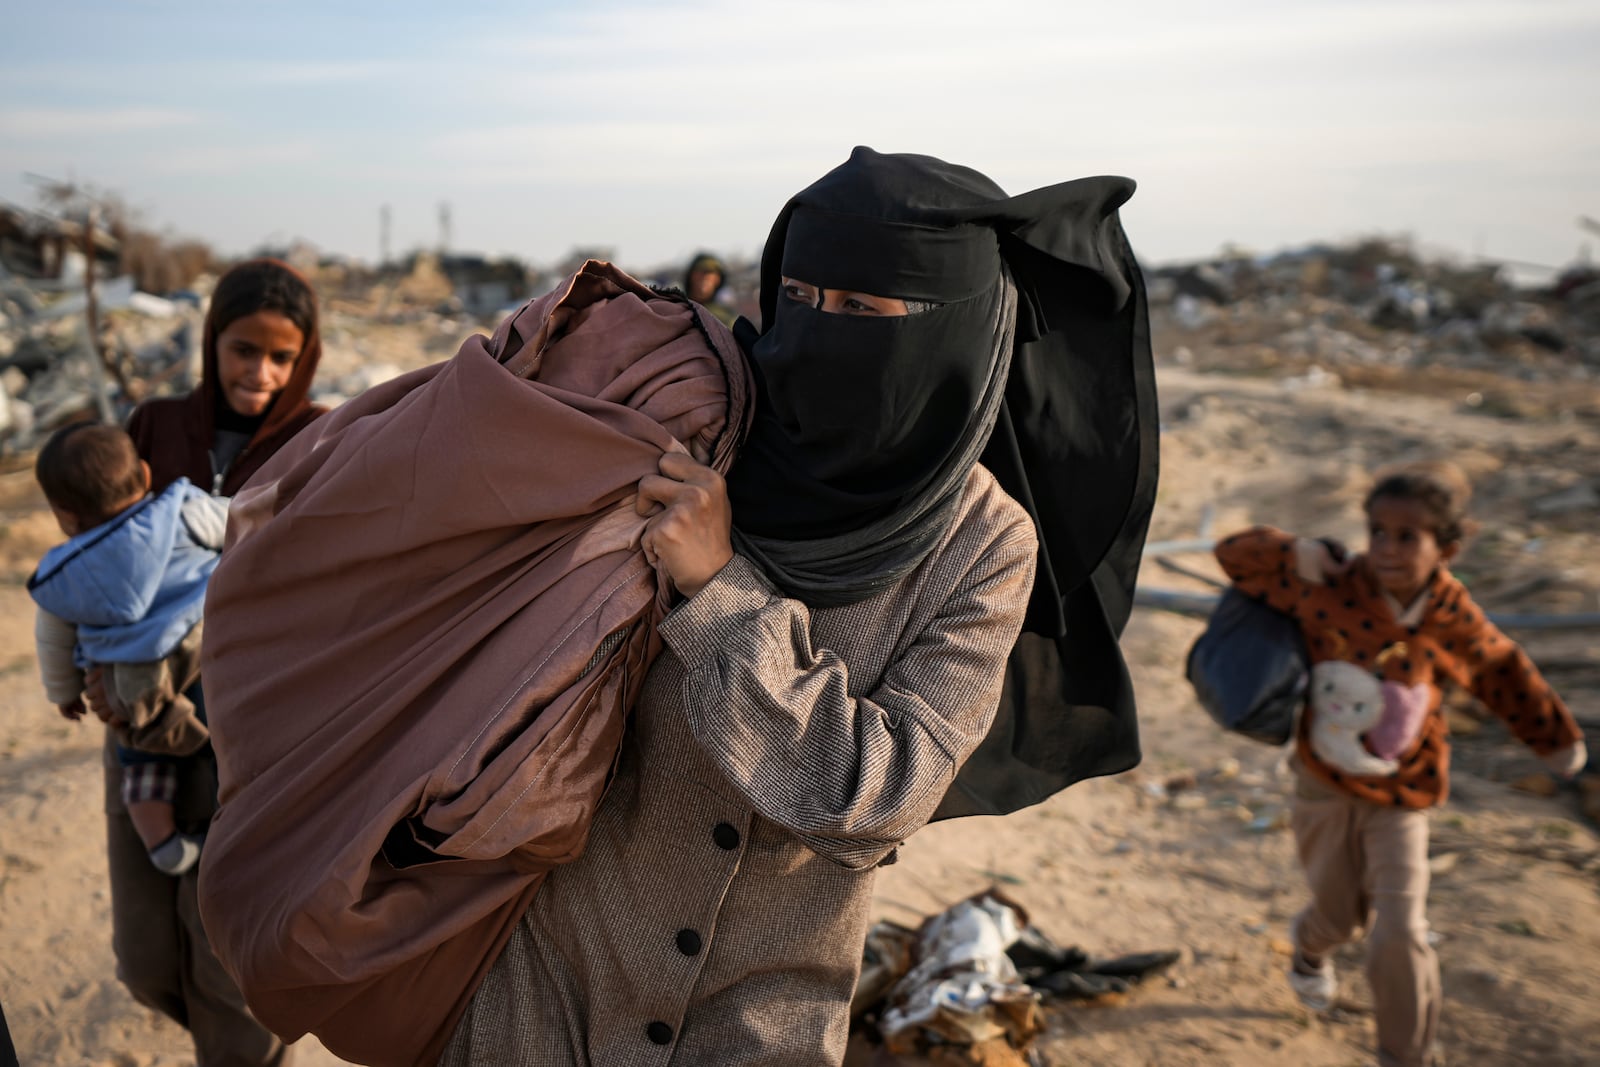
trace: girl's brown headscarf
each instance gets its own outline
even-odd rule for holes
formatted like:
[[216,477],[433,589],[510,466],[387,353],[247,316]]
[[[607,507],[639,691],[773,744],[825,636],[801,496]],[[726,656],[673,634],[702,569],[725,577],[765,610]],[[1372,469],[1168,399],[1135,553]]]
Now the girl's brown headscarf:
[[304,341],[289,381],[262,417],[246,420],[256,423],[250,445],[269,439],[308,407],[310,388],[321,351],[316,297],[308,282],[292,268],[278,260],[263,258],[240,263],[223,276],[214,290],[205,322],[202,343],[203,366],[200,390],[210,396],[210,415],[230,423],[246,419],[228,410],[218,382],[218,338],[235,321],[265,310],[283,315],[299,329]]
[[[289,265],[273,259],[253,259],[234,266],[217,282],[203,330],[201,382],[187,397],[149,401],[134,412],[128,426],[142,457],[151,464],[154,490],[159,491],[179,477],[185,477],[198,486],[231,495],[286,441],[325,410],[310,403],[310,389],[320,360],[321,348],[316,297],[308,282]],[[300,330],[304,341],[290,378],[264,415],[255,420],[240,416],[227,407],[218,383],[218,337],[232,322],[263,310],[282,314]],[[219,425],[250,432],[250,439],[217,485],[211,457]]]

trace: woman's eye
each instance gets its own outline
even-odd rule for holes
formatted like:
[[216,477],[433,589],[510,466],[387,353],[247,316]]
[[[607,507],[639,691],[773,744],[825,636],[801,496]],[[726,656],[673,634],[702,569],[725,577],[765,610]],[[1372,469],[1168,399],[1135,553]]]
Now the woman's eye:
[[294,354],[286,353],[275,353],[271,358],[274,364],[281,367],[291,365],[294,359]]
[[809,287],[790,282],[783,284],[782,291],[788,299],[810,306],[814,306],[816,302],[815,292]]
[[1358,713],[1364,712],[1365,708],[1365,704],[1362,702],[1358,702],[1353,705],[1353,710]]

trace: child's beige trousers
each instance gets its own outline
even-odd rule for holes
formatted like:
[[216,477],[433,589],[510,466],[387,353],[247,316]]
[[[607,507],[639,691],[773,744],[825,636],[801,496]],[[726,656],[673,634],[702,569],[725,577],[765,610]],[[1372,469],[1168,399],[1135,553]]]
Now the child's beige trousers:
[[1313,898],[1293,922],[1296,946],[1312,956],[1325,956],[1366,928],[1368,937],[1367,971],[1373,997],[1380,1067],[1428,1067],[1437,1030],[1441,997],[1438,961],[1428,942],[1426,900],[1429,884],[1427,811],[1384,807],[1334,791],[1298,769],[1293,825],[1299,855]]

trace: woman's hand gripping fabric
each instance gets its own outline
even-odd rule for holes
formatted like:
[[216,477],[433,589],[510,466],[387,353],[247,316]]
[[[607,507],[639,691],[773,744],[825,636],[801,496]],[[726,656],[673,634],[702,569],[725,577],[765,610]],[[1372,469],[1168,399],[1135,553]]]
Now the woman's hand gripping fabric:
[[641,545],[648,561],[667,576],[683,596],[692,597],[732,559],[731,530],[731,509],[723,476],[704,464],[699,448],[695,457],[673,452],[663,454],[657,475],[648,475],[638,483],[637,513],[647,518]]

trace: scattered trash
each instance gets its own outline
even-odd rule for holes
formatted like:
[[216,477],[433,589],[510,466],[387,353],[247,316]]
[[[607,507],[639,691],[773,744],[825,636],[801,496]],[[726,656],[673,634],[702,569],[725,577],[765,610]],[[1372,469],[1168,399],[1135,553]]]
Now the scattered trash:
[[1165,789],[1168,794],[1176,794],[1194,788],[1198,780],[1196,775],[1191,771],[1185,771],[1169,776],[1165,782]]
[[1027,917],[994,891],[960,902],[924,923],[911,950],[912,967],[887,991],[875,1024],[884,1046],[893,1053],[911,1053],[928,1044],[970,1045],[1004,1036],[1013,1047],[1023,1047],[1040,1029],[1036,1008],[1041,996],[1024,982],[1005,950],[1018,939]]
[[1510,783],[1512,788],[1519,791],[1542,797],[1553,797],[1559,792],[1559,784],[1547,773],[1541,771],[1532,773],[1517,779]]
[[866,937],[862,968],[851,1004],[851,1017],[858,1017],[869,1006],[877,1003],[900,978],[910,970],[913,962],[913,951],[917,941],[917,931],[892,922],[880,921],[870,928]]
[[1315,363],[1303,374],[1279,379],[1279,386],[1287,391],[1295,391],[1303,389],[1330,388],[1339,388],[1343,383],[1338,375],[1328,371]]
[[1577,788],[1580,814],[1594,825],[1600,826],[1600,772],[1592,769],[1581,773],[1577,782]]
[[1450,853],[1441,853],[1430,857],[1428,863],[1430,873],[1436,877],[1447,875],[1455,869],[1460,859],[1460,853],[1448,852]]
[[1166,971],[1181,958],[1179,951],[1160,951],[1096,961],[1079,947],[1062,948],[1030,924],[1024,908],[994,888],[931,916],[917,931],[889,922],[876,923],[866,938],[862,973],[852,1005],[854,1038],[848,1063],[895,1063],[894,1056],[920,1056],[936,1049],[963,1048],[969,1055],[953,1062],[1021,1064],[1033,1038],[1043,1029],[1040,1003],[1050,997],[1109,1001],[1125,996],[1146,977]]
[[1592,484],[1581,482],[1564,490],[1532,501],[1529,505],[1529,510],[1532,515],[1539,517],[1550,517],[1571,514],[1575,512],[1592,512],[1600,507],[1600,494]]
[[1015,886],[1022,885],[1024,880],[1019,877],[1008,873],[987,869],[979,872],[981,876],[988,879],[992,882],[999,884]]
[[1279,808],[1269,812],[1256,815],[1247,825],[1247,829],[1253,833],[1267,833],[1287,829],[1291,824],[1291,812],[1285,808]]

